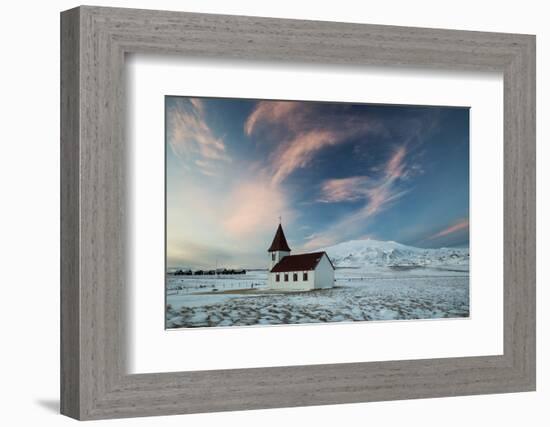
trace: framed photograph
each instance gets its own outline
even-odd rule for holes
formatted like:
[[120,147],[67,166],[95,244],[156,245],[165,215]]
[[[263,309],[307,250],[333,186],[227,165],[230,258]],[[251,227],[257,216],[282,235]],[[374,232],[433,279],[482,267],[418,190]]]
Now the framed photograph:
[[166,328],[301,324],[327,322],[459,318],[469,318],[469,108],[265,100],[204,98],[167,96],[165,100],[166,132]]
[[81,420],[314,405],[535,390],[535,36],[528,35],[442,30],[83,6],[61,14],[61,233],[61,412]]

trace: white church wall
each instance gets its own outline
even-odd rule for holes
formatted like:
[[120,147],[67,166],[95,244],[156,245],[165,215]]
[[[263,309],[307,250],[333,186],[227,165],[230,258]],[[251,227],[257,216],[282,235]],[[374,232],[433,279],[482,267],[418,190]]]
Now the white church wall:
[[[280,277],[279,283],[276,280],[276,273],[270,273],[269,282],[269,287],[273,289],[277,289],[295,291],[304,291],[308,290],[313,289],[314,285],[314,271],[307,271],[308,278],[307,282],[303,280],[303,275],[306,271],[297,271],[297,272],[279,273]],[[288,281],[284,282],[284,275],[288,273]],[[297,275],[297,279],[295,282],[293,275],[296,273]]]
[[316,268],[315,273],[315,287],[320,289],[325,288],[332,288],[334,284],[334,270],[328,259],[326,255],[323,255]]

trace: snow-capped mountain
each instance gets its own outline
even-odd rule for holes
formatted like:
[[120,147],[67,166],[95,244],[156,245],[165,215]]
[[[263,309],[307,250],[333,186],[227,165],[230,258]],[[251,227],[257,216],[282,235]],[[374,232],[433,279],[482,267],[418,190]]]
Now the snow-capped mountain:
[[414,247],[405,245],[392,241],[381,241],[370,239],[364,240],[353,240],[340,243],[320,250],[325,250],[336,267],[390,266],[427,266],[450,265],[467,265],[469,262],[469,248],[450,248],[428,249]]

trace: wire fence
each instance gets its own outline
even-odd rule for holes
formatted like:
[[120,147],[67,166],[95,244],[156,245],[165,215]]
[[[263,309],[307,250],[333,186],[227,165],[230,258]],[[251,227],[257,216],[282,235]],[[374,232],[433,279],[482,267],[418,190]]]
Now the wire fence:
[[180,295],[195,292],[202,290],[209,291],[218,291],[237,290],[256,289],[261,288],[266,286],[266,283],[248,282],[231,282],[233,283],[214,284],[210,283],[206,284],[197,284],[191,285],[187,284],[183,285],[171,285],[167,290],[167,295]]

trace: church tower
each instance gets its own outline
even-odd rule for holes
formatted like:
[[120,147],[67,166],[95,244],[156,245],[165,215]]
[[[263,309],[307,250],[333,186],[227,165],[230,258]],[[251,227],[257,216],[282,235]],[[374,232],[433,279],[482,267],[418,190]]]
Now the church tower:
[[269,255],[270,259],[269,270],[270,270],[284,257],[290,255],[291,250],[289,247],[281,225],[279,223],[275,236],[271,245],[268,250]]

